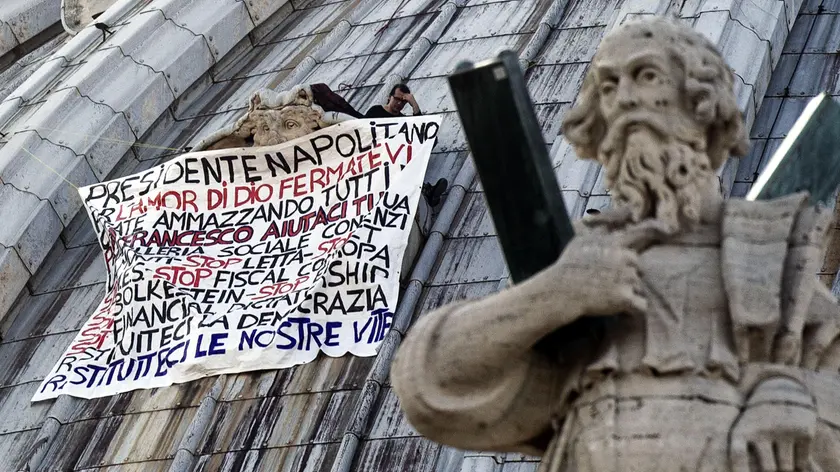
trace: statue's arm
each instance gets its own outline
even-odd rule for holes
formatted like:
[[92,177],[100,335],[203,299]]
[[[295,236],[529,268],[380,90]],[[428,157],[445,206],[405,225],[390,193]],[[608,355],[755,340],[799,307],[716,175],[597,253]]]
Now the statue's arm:
[[524,282],[481,300],[446,306],[426,315],[410,330],[392,366],[392,383],[409,420],[419,432],[436,441],[464,449],[541,453],[553,416],[558,419],[584,364],[590,360],[585,353],[561,362],[534,348],[546,336],[584,316],[599,316],[646,311],[638,265],[638,250],[663,235],[661,225],[655,223],[636,225],[630,230],[610,233],[578,232],[556,262]]
[[530,454],[541,454],[542,448],[537,439],[551,428],[551,413],[562,403],[563,381],[569,379],[553,360],[532,348],[544,336],[577,315],[572,311],[565,313],[524,287],[517,287],[475,302],[449,305],[424,316],[414,326],[403,343],[392,366],[392,382],[409,421],[423,435],[435,441],[463,449],[524,452]]
[[436,441],[460,448],[503,451],[542,452],[538,437],[547,432],[553,414],[559,414],[570,390],[579,377],[577,371],[589,360],[585,353],[561,363],[534,348],[546,336],[586,315],[598,316],[640,311],[646,308],[637,266],[638,254],[628,246],[651,238],[651,228],[642,227],[633,233],[622,235],[621,239],[596,236],[574,238],[558,261],[525,282],[480,300],[443,307],[423,317],[409,332],[392,367],[393,384],[410,422],[423,434]]

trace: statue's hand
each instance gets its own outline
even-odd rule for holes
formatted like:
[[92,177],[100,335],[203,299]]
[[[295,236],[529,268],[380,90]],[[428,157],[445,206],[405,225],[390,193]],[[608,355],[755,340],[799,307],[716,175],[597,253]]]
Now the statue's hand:
[[[810,471],[811,443],[815,433],[817,420],[816,406],[807,389],[797,381],[783,377],[775,377],[762,382],[751,395],[746,407],[732,429],[730,437],[730,456],[732,472],[803,472]],[[757,461],[758,468],[750,468],[751,451]]]
[[667,229],[665,225],[655,220],[649,220],[623,229],[607,232],[594,232],[574,238],[565,250],[555,266],[557,278],[562,286],[568,288],[564,293],[565,303],[572,303],[581,315],[590,316],[603,316],[624,313],[643,313],[647,308],[641,276],[638,265],[639,253],[654,242],[667,236]]

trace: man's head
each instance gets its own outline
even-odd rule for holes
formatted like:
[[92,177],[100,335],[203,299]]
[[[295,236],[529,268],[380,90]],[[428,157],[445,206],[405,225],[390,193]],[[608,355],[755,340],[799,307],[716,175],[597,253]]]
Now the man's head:
[[398,84],[391,88],[388,98],[387,106],[393,113],[400,113],[408,101],[405,96],[411,93],[407,85],[403,84]]
[[657,18],[625,24],[604,39],[592,62],[577,102],[564,119],[563,132],[580,157],[598,160],[605,167],[607,180],[617,204],[629,206],[635,221],[656,216],[677,228],[683,220],[696,221],[699,217],[701,192],[715,176],[715,170],[723,164],[730,154],[744,155],[748,148],[747,136],[733,90],[733,75],[720,54],[707,39],[689,28],[666,19]]

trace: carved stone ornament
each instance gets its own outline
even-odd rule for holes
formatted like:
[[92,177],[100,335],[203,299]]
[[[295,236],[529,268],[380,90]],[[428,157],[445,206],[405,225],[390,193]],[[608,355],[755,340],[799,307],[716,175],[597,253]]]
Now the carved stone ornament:
[[298,85],[287,91],[279,92],[268,89],[261,89],[253,93],[249,101],[248,112],[234,124],[221,129],[199,142],[192,150],[196,151],[275,145],[304,136],[322,128],[354,118],[351,116],[335,112],[327,112],[314,101],[311,87],[304,85]]
[[115,3],[115,0],[61,0],[61,20],[65,31],[71,35],[75,35],[92,22],[102,13]]
[[[483,299],[454,303],[424,315],[408,333],[391,368],[392,383],[410,422],[421,434],[441,443],[468,450],[513,451],[542,456],[542,472],[840,472],[840,306],[817,279],[830,213],[809,207],[805,193],[765,202],[722,199],[716,171],[730,155],[745,155],[749,143],[733,91],[733,74],[713,45],[698,33],[671,20],[655,19],[627,23],[605,38],[593,60],[576,104],[563,121],[563,133],[581,158],[595,159],[604,166],[615,206],[610,211],[581,220],[573,240],[555,263],[529,280]],[[550,335],[580,318],[603,316],[609,321],[597,342],[552,343]]]

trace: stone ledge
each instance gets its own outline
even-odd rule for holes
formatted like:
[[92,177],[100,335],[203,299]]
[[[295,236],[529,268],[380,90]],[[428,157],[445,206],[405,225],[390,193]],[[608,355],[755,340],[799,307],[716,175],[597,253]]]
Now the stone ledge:
[[238,2],[243,3],[256,27],[261,25],[274,13],[278,10],[276,4],[277,2],[273,0],[235,0]]
[[[129,23],[110,38],[100,49],[104,51],[116,48],[127,58],[157,74],[164,76],[171,93],[177,98],[198,77],[214,64],[215,60],[204,37],[176,24],[173,20],[167,18],[160,9],[139,14]],[[178,45],[178,50],[174,51],[171,45]]]
[[[135,136],[141,136],[175,98],[163,75],[123,54],[119,47],[92,52],[77,72],[63,81],[65,87],[76,89],[80,95],[89,98],[92,102],[104,105],[116,112],[124,114]],[[68,141],[81,139],[68,137]]]
[[[87,159],[98,181],[105,178],[136,139],[124,112],[116,111],[107,105],[95,102],[92,98],[81,95],[77,88],[67,88],[51,93],[44,104],[19,127],[20,131],[35,130],[38,135],[51,142],[68,148]],[[0,169],[10,159],[31,159],[29,155],[17,148],[6,146],[0,153]],[[47,199],[51,196],[40,195]]]
[[[220,59],[255,27],[253,22],[244,2],[236,0],[157,0],[152,3],[140,13],[158,10],[163,13],[166,18],[170,19],[176,24],[195,34],[204,36],[216,60]],[[275,12],[283,5],[285,1],[274,2]]]

